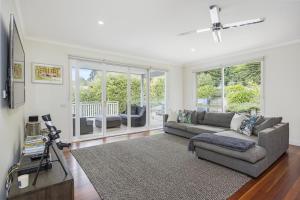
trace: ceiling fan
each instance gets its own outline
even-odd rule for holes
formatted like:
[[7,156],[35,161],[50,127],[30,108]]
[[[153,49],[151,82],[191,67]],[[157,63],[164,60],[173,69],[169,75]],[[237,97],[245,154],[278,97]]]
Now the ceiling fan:
[[259,23],[264,22],[265,19],[263,18],[259,18],[242,21],[226,24],[223,25],[220,21],[220,17],[219,14],[221,10],[221,8],[216,5],[213,5],[209,7],[210,11],[210,15],[212,24],[212,27],[208,28],[192,30],[193,31],[184,32],[177,35],[182,36],[183,36],[196,33],[200,33],[210,31],[212,31],[212,34],[215,42],[221,42],[221,30],[226,29],[233,28],[250,25]]

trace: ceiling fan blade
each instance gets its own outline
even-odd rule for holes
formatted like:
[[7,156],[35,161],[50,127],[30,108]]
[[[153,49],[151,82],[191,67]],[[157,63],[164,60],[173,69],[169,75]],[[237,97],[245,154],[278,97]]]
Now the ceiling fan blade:
[[254,24],[260,23],[265,21],[265,18],[258,18],[256,19],[252,19],[238,22],[232,23],[227,24],[223,25],[223,29],[233,28],[243,26]]
[[183,36],[191,34],[199,33],[206,32],[211,30],[211,28],[206,28],[204,29],[200,29],[184,32],[177,35],[179,36]]
[[219,23],[220,23],[220,20],[219,13],[221,9],[216,5],[213,5],[209,7],[210,11],[210,15],[212,24]]

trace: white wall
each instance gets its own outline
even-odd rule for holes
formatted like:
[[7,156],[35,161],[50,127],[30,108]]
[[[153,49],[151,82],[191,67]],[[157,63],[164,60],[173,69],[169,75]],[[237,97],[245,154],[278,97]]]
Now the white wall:
[[297,41],[292,44],[288,44],[272,48],[272,49],[259,50],[251,53],[245,53],[238,55],[231,55],[221,58],[217,58],[204,61],[184,67],[183,72],[183,86],[184,90],[183,94],[184,98],[183,103],[184,108],[195,108],[194,92],[195,90],[194,75],[193,71],[214,66],[236,63],[264,57],[264,100],[265,116],[282,116],[284,121],[290,123],[290,144],[300,145],[300,88],[299,90],[300,82],[300,42]]
[[[0,98],[0,158],[0,199],[4,199],[5,195],[4,184],[7,171],[11,165],[19,160],[20,150],[20,143],[23,139],[24,128],[23,123],[24,125],[24,106],[18,108],[13,110],[8,109],[8,105],[5,99]],[[7,67],[8,45],[8,35],[10,16],[11,13],[14,13],[17,21],[17,26],[19,21],[17,16],[15,12],[15,6],[11,0],[0,0],[0,53],[0,83],[1,93],[5,86]],[[19,32],[22,32],[19,25]]]
[[103,59],[114,60],[112,61],[140,65],[145,65],[168,70],[168,83],[169,88],[167,92],[167,98],[169,102],[169,111],[179,109],[182,105],[182,67],[175,67],[165,63],[154,62],[154,61],[141,58],[137,58],[132,56],[123,56],[96,50],[73,46],[42,41],[32,40],[26,40],[26,63],[29,67],[34,62],[50,64],[56,64],[63,65],[64,72],[63,75],[63,85],[37,84],[31,83],[31,75],[30,70],[27,71],[26,78],[28,89],[27,87],[28,96],[26,108],[26,115],[35,114],[41,115],[51,113],[53,120],[58,128],[62,130],[62,137],[67,140],[69,140],[72,134],[72,130],[70,99],[70,72],[68,55],[74,55],[82,57],[97,59]]

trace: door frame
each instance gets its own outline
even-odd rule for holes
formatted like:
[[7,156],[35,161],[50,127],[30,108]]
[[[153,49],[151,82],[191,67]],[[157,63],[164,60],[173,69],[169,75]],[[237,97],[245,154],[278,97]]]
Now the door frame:
[[[101,100],[102,110],[102,128],[100,134],[91,134],[83,136],[80,136],[80,131],[75,131],[75,136],[73,136],[73,130],[72,125],[73,121],[70,121],[71,139],[73,142],[94,139],[124,135],[138,132],[143,131],[156,129],[160,129],[162,127],[150,127],[150,71],[161,71],[165,73],[165,97],[164,101],[165,105],[164,112],[168,111],[167,110],[167,106],[168,98],[167,89],[168,85],[167,82],[168,70],[156,68],[148,68],[129,66],[117,66],[113,64],[107,64],[100,60],[77,58],[73,57],[69,57],[70,79],[70,91],[69,93],[71,98],[73,84],[72,83],[72,71],[75,67],[75,80],[78,80],[79,80],[79,73],[80,69],[88,69],[100,71],[102,75],[101,79],[102,81],[102,97],[101,95],[102,101]],[[130,113],[127,116],[127,128],[125,132],[118,134],[106,135],[106,116],[107,112],[106,99],[107,93],[106,95],[107,72],[127,73],[127,113]],[[147,86],[146,89],[145,101],[146,109],[146,122],[145,126],[138,130],[131,129],[131,115],[130,117],[131,109],[131,77],[132,71],[144,71]],[[75,104],[76,108],[75,121],[75,130],[80,130],[80,118],[78,115],[80,107],[80,98],[79,93],[80,83],[79,81],[75,81]],[[80,67],[79,64],[87,64],[89,67]],[[70,97],[70,107],[72,104],[72,100]],[[72,117],[72,108],[70,111]],[[74,67],[70,64],[73,63]]]

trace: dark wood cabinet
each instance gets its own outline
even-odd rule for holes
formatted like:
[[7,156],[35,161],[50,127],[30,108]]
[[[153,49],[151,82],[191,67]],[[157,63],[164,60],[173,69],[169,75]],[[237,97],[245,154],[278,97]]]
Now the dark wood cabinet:
[[[29,186],[22,189],[18,188],[17,178],[17,174],[14,175],[13,181],[8,196],[8,200],[69,200],[74,200],[74,182],[73,177],[66,163],[63,155],[61,151],[57,150],[58,154],[68,173],[68,175],[66,176],[58,161],[52,163],[52,168],[46,171],[41,171],[38,178],[37,182],[35,186],[32,185],[35,175],[35,173],[31,173],[29,176]],[[21,158],[21,163],[20,168],[30,165],[37,165],[39,161],[31,162],[29,157],[25,156]],[[51,154],[52,160],[56,160],[55,154],[52,151]]]

